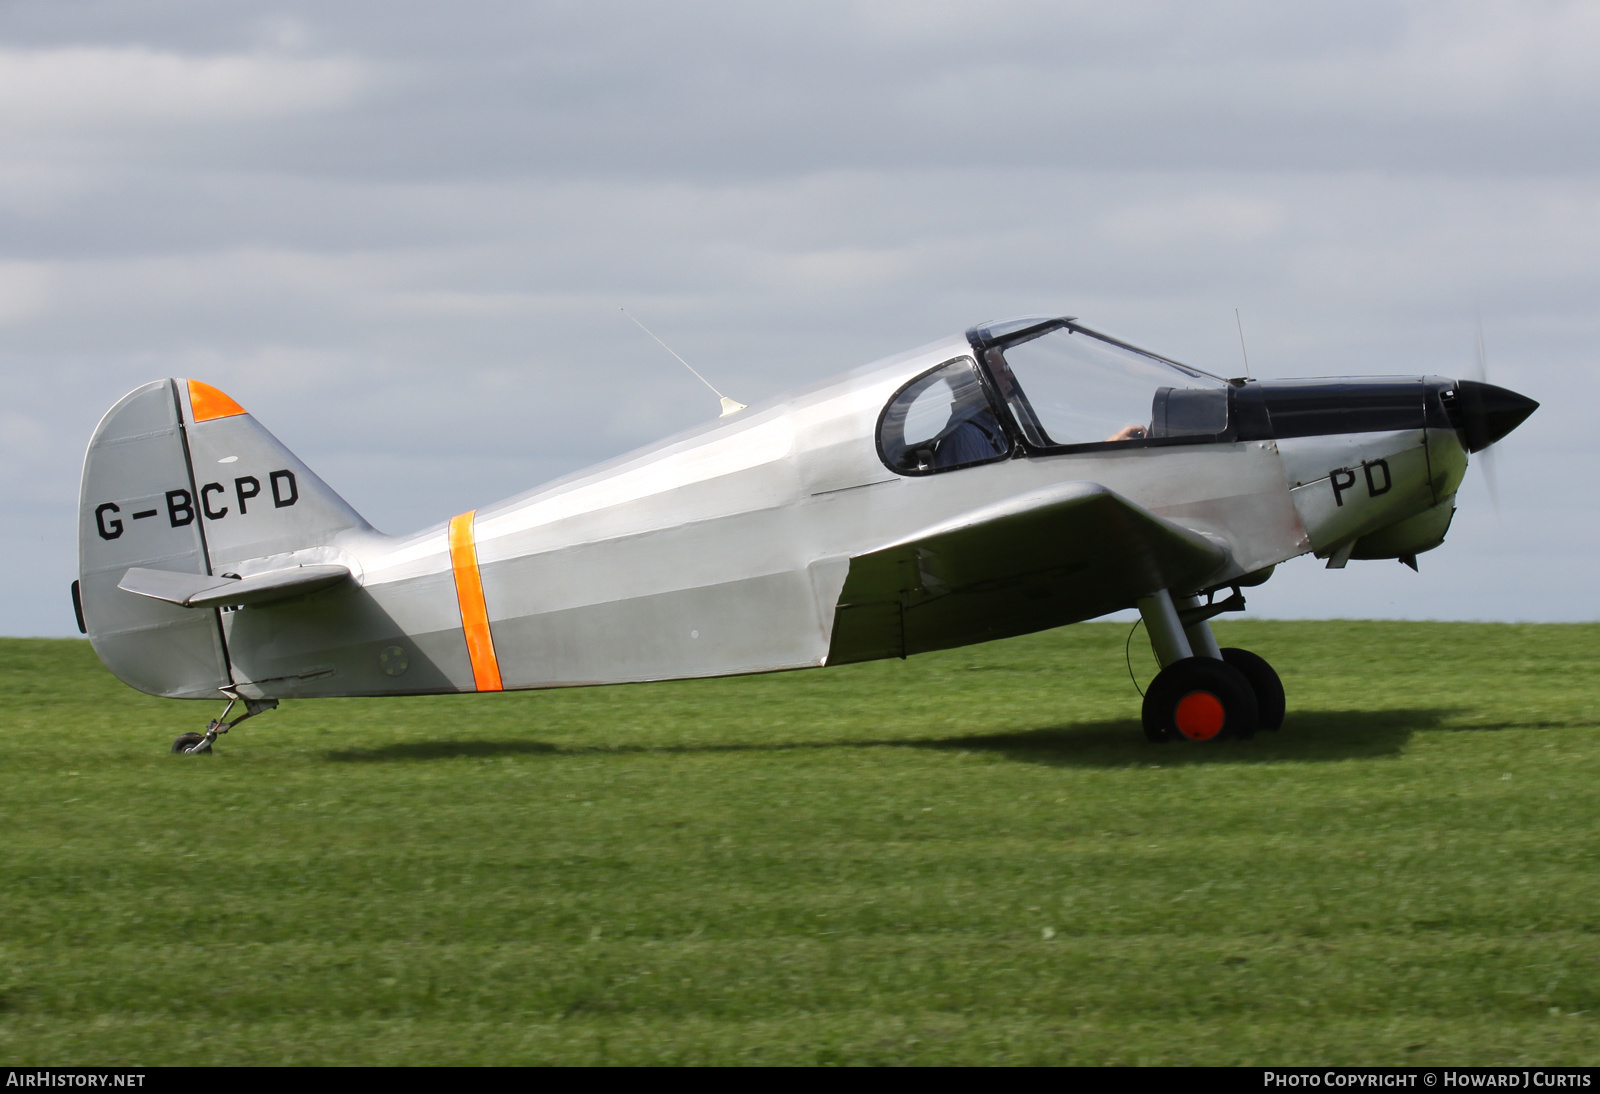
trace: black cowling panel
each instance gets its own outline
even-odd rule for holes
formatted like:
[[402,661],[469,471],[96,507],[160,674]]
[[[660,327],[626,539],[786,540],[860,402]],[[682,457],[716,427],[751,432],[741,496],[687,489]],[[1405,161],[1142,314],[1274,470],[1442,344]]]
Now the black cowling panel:
[[1395,378],[1252,381],[1234,389],[1234,421],[1237,439],[1248,440],[1453,427],[1440,396],[1452,385],[1446,379],[1420,378]]

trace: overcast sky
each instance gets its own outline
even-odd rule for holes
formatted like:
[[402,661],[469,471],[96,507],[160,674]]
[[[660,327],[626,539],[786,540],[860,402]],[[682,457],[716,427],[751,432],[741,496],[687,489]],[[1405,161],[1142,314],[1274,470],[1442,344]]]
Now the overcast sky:
[[83,449],[100,414],[131,387],[166,375],[202,378],[234,396],[381,530],[407,533],[715,416],[715,398],[617,311],[624,304],[727,393],[747,403],[1002,315],[1056,311],[1225,376],[1242,372],[1234,309],[1241,309],[1255,375],[1474,374],[1474,311],[1481,311],[1493,380],[1545,404],[1498,452],[1499,516],[1473,467],[1449,539],[1412,573],[1394,562],[1292,563],[1250,598],[1257,615],[1554,620],[1599,619],[1596,391],[1600,315],[1600,3],[937,3],[220,3],[0,2],[0,540],[0,634],[72,634],[76,501]]

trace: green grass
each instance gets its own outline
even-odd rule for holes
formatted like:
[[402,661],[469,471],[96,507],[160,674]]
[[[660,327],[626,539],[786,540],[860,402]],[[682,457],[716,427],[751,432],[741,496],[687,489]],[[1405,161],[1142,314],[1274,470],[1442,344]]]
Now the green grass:
[[1280,667],[1291,703],[1282,733],[1208,747],[1145,744],[1123,658],[1124,625],[1092,625],[914,659],[765,677],[492,696],[294,702],[240,727],[211,758],[169,755],[171,738],[202,726],[219,706],[149,700],[111,680],[82,641],[0,641],[0,1061],[7,1064],[356,1063],[1304,1063],[1594,1064],[1600,1061],[1600,626],[1241,622],[1217,627],[1224,643],[1254,648]]

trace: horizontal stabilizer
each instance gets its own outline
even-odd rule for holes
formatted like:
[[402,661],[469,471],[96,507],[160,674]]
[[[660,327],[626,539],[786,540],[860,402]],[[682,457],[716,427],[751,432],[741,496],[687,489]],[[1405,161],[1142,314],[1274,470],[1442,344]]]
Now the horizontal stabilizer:
[[312,565],[278,570],[243,578],[188,574],[136,567],[129,569],[118,583],[119,589],[184,607],[195,608],[257,604],[303,595],[333,586],[350,577],[350,569],[339,565]]

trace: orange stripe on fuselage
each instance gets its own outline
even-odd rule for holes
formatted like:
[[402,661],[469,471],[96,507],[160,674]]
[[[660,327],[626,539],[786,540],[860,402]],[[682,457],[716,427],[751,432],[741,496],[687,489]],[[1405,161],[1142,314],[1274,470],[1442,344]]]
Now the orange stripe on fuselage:
[[488,617],[475,544],[474,526],[475,510],[455,516],[449,523],[448,540],[458,602],[476,690],[481,691],[499,691],[503,688]]
[[191,379],[187,383],[190,402],[193,418],[196,423],[248,413],[238,403],[221,391],[205,383]]

